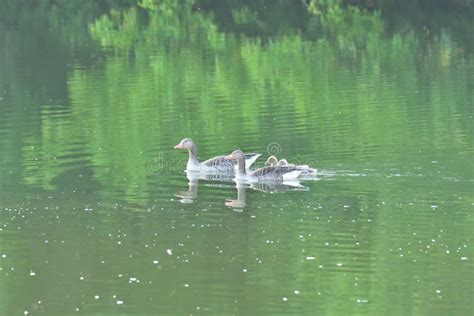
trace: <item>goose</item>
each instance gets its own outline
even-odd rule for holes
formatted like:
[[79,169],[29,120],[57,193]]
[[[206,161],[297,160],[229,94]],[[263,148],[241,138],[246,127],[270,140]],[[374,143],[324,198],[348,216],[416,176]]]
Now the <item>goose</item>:
[[307,165],[297,165],[288,163],[287,159],[282,159],[278,160],[275,156],[269,156],[265,164],[269,166],[293,166],[297,168],[298,169],[303,171],[302,174],[305,175],[316,175],[317,171],[317,169],[312,168]]
[[[275,156],[269,156],[265,164],[269,166],[278,166],[293,165],[294,167],[294,164],[289,164],[287,160],[286,159],[282,159],[278,160]],[[306,168],[310,168],[306,165],[302,165],[301,167]]]
[[277,166],[278,164],[278,159],[274,156],[269,156],[266,162],[265,161],[265,165],[270,166]]
[[[214,172],[235,173],[236,162],[235,160],[227,159],[224,155],[211,158],[203,162],[199,162],[197,158],[197,148],[195,144],[191,138],[185,138],[180,141],[180,143],[174,146],[174,149],[187,149],[189,154],[189,158],[187,164],[186,170],[191,171]],[[262,154],[250,153],[245,155],[245,163],[249,168]]]
[[287,165],[289,166],[269,166],[257,169],[257,170],[247,173],[245,162],[245,156],[243,152],[239,150],[235,150],[229,155],[224,158],[237,161],[237,169],[236,180],[244,180],[252,182],[267,181],[277,181],[294,180],[298,178],[303,171],[299,169],[295,166]]

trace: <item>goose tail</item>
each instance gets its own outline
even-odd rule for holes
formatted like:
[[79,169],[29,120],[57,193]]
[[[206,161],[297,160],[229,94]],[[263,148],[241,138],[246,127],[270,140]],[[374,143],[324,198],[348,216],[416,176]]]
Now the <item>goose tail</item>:
[[261,155],[262,154],[254,153],[248,153],[246,154],[245,155],[245,163],[247,170]]

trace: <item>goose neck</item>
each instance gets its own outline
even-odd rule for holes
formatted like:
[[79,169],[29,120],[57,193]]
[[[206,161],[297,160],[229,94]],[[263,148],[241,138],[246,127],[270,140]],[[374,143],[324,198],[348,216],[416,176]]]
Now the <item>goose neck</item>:
[[189,157],[189,161],[194,163],[198,163],[197,154],[197,149],[195,145],[194,144],[188,149]]
[[245,158],[243,157],[239,157],[236,159],[237,163],[237,171],[238,175],[243,176],[247,175],[246,174],[245,163]]

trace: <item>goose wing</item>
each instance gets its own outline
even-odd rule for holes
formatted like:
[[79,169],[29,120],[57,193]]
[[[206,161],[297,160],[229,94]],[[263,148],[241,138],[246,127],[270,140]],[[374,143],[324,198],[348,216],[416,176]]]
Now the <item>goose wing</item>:
[[235,165],[235,161],[225,158],[225,156],[216,156],[218,157],[211,158],[203,162],[202,161],[202,165],[208,168],[211,168],[220,170],[233,171]]
[[[211,158],[201,163],[201,164],[207,168],[217,169],[223,171],[234,171],[234,168],[236,164],[235,160],[228,159],[223,155],[224,156],[219,156]],[[245,154],[245,162],[246,168],[247,168],[255,162],[261,155],[262,154],[252,153],[247,153],[249,154]]]
[[283,180],[285,179],[285,175],[295,171],[300,171],[294,166],[268,166],[270,167],[265,167],[258,169],[254,172],[252,173],[252,177],[254,177],[263,180]]

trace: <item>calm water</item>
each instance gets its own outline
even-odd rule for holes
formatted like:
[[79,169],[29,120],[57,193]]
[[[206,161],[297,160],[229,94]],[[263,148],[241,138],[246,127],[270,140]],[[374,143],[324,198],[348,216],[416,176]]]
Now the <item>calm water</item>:
[[[263,11],[245,5],[229,8],[190,7],[161,9],[120,7],[28,5],[6,1],[0,15],[0,315],[71,315],[145,315],[174,314],[249,315],[300,314],[315,315],[380,314],[403,315],[470,315],[474,313],[473,123],[474,41],[464,27],[473,23],[451,16],[428,17],[425,28],[382,15],[355,16],[359,27],[324,22],[305,8],[280,3]],[[267,192],[259,188],[239,188],[231,181],[200,180],[190,184],[183,170],[187,154],[171,149],[183,136],[195,139],[202,159],[240,149],[262,153],[264,162],[269,151],[292,161],[309,162],[323,173],[318,180],[302,182],[303,187]],[[233,200],[242,207],[229,208],[229,200]]]

